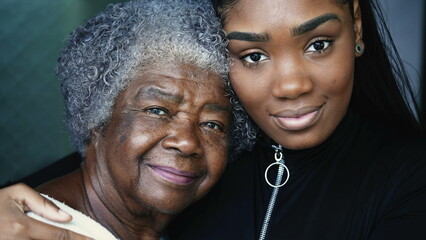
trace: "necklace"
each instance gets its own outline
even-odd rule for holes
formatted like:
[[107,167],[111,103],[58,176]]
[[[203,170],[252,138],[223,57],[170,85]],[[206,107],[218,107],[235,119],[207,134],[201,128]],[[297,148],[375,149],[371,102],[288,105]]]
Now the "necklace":
[[[268,206],[264,219],[259,238],[259,240],[263,240],[265,239],[271,217],[276,200],[277,195],[280,187],[284,186],[287,182],[289,180],[290,174],[289,170],[285,164],[283,157],[282,150],[282,146],[280,145],[276,146],[272,145],[275,150],[274,158],[275,156],[275,161],[269,165],[265,171],[265,179],[268,184],[273,188],[273,190]],[[278,165],[278,172],[275,184],[271,184],[268,179],[268,172],[270,168],[275,165]],[[283,173],[285,168],[287,174],[286,181],[282,182]]]

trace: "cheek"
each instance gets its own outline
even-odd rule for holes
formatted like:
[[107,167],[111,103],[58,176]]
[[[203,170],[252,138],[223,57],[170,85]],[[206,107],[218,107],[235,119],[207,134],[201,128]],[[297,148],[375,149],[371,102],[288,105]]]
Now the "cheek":
[[[328,67],[322,67],[321,75],[320,75],[319,79],[321,79],[317,86],[321,86],[323,90],[329,97],[334,96],[340,96],[346,98],[350,98],[352,90],[354,74],[354,63],[353,59],[347,58],[337,58],[330,64],[328,64]],[[339,66],[337,67],[329,67],[331,66]]]
[[117,147],[120,148],[122,147],[127,148],[127,152],[131,153],[133,152],[137,154],[144,150],[142,149],[148,148],[152,145],[156,143],[158,139],[162,137],[167,128],[165,121],[158,120],[154,121],[148,117],[139,116],[138,115],[127,117],[122,119],[122,124],[116,128],[115,135],[119,136],[118,141]]
[[323,84],[323,89],[326,93],[327,97],[339,97],[350,98],[351,93],[352,91],[353,79],[351,75],[336,75],[334,76],[328,76],[328,80],[326,80],[324,86]]
[[243,78],[244,78],[244,74],[243,73],[240,69],[241,69],[240,63],[238,62],[234,62],[231,67],[231,69],[229,73],[230,80],[231,84],[235,91],[239,86],[239,83],[241,83]]
[[230,79],[232,87],[234,91],[237,95],[241,102],[244,106],[250,108],[251,103],[258,104],[259,102],[263,102],[264,98],[270,94],[268,91],[268,76],[266,76],[264,72],[258,72],[244,71],[242,67],[234,66],[234,70],[230,72]]
[[211,141],[208,144],[209,148],[205,150],[210,153],[207,157],[207,165],[209,173],[209,177],[213,181],[217,181],[223,173],[225,169],[228,159],[227,160],[228,151],[227,146],[227,142],[224,138],[219,140]]
[[123,116],[116,122],[121,124],[110,125],[112,126],[105,136],[109,144],[103,147],[107,164],[105,167],[109,169],[108,172],[112,172],[117,183],[123,182],[123,184],[130,181],[134,181],[140,175],[139,172],[140,163],[146,153],[158,142],[166,128],[153,121],[144,121],[140,116],[134,115],[136,116],[126,115],[128,116]]

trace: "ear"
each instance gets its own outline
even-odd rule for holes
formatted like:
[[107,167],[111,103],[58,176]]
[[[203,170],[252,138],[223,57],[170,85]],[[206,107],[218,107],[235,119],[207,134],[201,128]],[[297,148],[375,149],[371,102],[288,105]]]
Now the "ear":
[[97,129],[98,130],[92,130],[90,134],[90,141],[87,145],[85,155],[85,161],[88,166],[94,166],[94,164],[96,157],[98,149],[99,141],[101,137],[101,130]]
[[97,147],[99,140],[101,136],[101,131],[103,130],[99,129],[95,129],[91,131],[90,136],[90,141],[89,145],[91,145],[95,146],[95,148]]
[[361,9],[359,5],[359,0],[354,0],[353,3],[353,10],[354,22],[355,44],[359,43],[360,45],[362,42],[362,22],[361,13]]

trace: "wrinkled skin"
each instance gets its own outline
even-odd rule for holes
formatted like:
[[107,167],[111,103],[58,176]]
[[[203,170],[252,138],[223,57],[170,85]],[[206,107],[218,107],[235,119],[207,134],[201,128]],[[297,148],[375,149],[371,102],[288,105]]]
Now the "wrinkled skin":
[[[221,176],[227,163],[227,137],[229,130],[231,107],[225,91],[224,84],[219,76],[188,65],[179,65],[172,64],[165,66],[153,67],[141,72],[129,86],[117,97],[110,121],[101,129],[93,131],[91,141],[88,145],[85,159],[80,170],[40,186],[38,190],[51,196],[88,215],[100,223],[121,239],[159,239],[163,230],[176,214],[205,195]],[[22,214],[22,209],[6,209],[0,210],[15,211],[3,220],[7,222],[22,221],[29,225],[35,224]],[[43,237],[48,236],[53,230],[40,224],[45,232]],[[25,189],[23,199],[31,194],[36,195],[29,189]],[[21,231],[28,236],[34,227],[30,227]],[[18,235],[9,231],[9,240]]]

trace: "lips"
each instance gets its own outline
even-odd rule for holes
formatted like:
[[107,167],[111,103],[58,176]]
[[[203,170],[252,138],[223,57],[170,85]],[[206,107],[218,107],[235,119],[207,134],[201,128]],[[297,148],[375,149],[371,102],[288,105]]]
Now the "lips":
[[174,184],[181,185],[186,185],[190,184],[195,181],[197,177],[196,175],[188,172],[179,170],[171,167],[152,165],[147,165],[153,170],[154,174],[155,174],[159,176],[165,180]]
[[284,110],[272,115],[273,119],[280,128],[291,131],[300,131],[306,129],[315,124],[318,120],[322,112],[324,104],[320,106],[310,107],[305,107],[294,110]]

